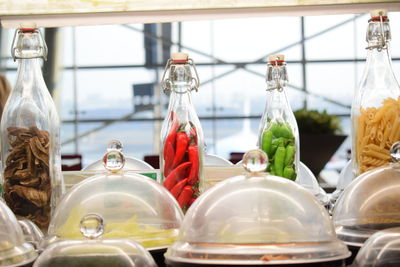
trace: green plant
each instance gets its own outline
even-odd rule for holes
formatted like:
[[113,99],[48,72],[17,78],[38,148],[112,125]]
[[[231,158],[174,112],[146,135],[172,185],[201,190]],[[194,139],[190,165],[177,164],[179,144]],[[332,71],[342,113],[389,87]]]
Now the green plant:
[[297,122],[299,129],[300,134],[342,134],[342,129],[340,125],[340,120],[338,116],[328,114],[326,110],[321,111],[315,110],[301,109],[294,112]]

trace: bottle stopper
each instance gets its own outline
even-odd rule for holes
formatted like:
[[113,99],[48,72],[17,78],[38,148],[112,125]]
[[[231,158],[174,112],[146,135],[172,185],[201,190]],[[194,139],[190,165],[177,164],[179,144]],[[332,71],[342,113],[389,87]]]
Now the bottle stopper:
[[274,65],[281,65],[285,62],[285,58],[283,54],[275,54],[277,55],[272,55],[268,57],[268,63]]
[[171,56],[172,61],[188,61],[189,55],[186,53],[178,52],[176,53],[172,53]]
[[386,20],[388,19],[387,15],[387,11],[386,10],[382,10],[378,9],[379,10],[372,10],[370,13],[372,22],[373,21],[380,21],[382,17],[382,20]]
[[20,24],[20,30],[25,33],[28,32],[32,32],[37,29],[37,24],[33,22],[25,22]]
[[370,13],[372,18],[377,17],[383,16],[381,17],[387,16],[387,12],[386,10],[382,10],[378,9],[376,10],[372,10]]
[[274,61],[282,61],[283,63],[284,59],[284,55],[282,54],[275,54],[277,55],[272,55],[268,57],[268,60],[269,62]]

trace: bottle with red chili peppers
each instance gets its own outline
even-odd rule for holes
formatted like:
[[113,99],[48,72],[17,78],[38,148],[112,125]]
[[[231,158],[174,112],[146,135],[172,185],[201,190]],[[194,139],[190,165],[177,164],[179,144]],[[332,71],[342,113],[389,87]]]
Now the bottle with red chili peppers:
[[183,211],[186,211],[204,189],[204,182],[202,176],[203,154],[204,150],[203,135],[202,129],[191,99],[191,91],[197,91],[199,84],[199,80],[193,60],[188,57],[188,54],[182,53],[174,53],[168,61],[162,80],[162,86],[165,92],[171,92],[167,114],[162,126],[161,135],[160,170],[163,184],[177,200]]
[[283,177],[292,180],[296,180],[299,163],[299,143],[298,136],[299,136],[297,123],[288,101],[284,87],[285,87],[288,81],[288,77],[286,67],[286,63],[284,59],[284,55],[271,55],[268,60],[266,80],[267,84],[268,98],[267,102],[260,126],[258,143],[260,148],[268,155],[269,161],[267,172],[277,176]]

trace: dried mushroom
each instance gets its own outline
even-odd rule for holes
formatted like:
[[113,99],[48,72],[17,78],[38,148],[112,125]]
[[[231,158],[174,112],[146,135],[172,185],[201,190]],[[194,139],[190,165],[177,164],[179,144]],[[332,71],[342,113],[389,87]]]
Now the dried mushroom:
[[4,198],[9,206],[16,215],[28,218],[42,228],[47,228],[50,218],[50,209],[51,187],[49,169],[49,148],[50,144],[48,131],[40,130],[35,126],[29,128],[13,127],[8,127],[8,140],[11,147],[10,152],[6,160],[4,175]]

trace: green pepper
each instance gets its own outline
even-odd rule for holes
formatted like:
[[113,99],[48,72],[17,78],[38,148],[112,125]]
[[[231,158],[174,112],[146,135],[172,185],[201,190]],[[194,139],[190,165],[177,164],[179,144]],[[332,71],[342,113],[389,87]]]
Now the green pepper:
[[286,138],[282,137],[278,138],[277,138],[272,141],[272,145],[276,145],[278,147],[282,147],[286,146],[286,144],[288,140]]
[[295,147],[293,145],[290,145],[286,146],[286,153],[285,157],[284,166],[288,166],[293,164],[295,155]]
[[286,151],[285,147],[278,147],[274,157],[274,167],[276,175],[281,176],[283,175],[284,164]]
[[291,180],[295,180],[295,172],[293,167],[288,167],[288,166],[284,168],[283,173],[283,177],[287,178]]
[[272,156],[271,152],[272,146],[272,132],[269,130],[263,132],[262,141],[262,149],[268,156],[270,159]]
[[285,124],[277,123],[275,123],[271,128],[271,130],[274,136],[278,138],[279,137],[283,137],[289,139],[294,139],[293,134],[289,126]]

